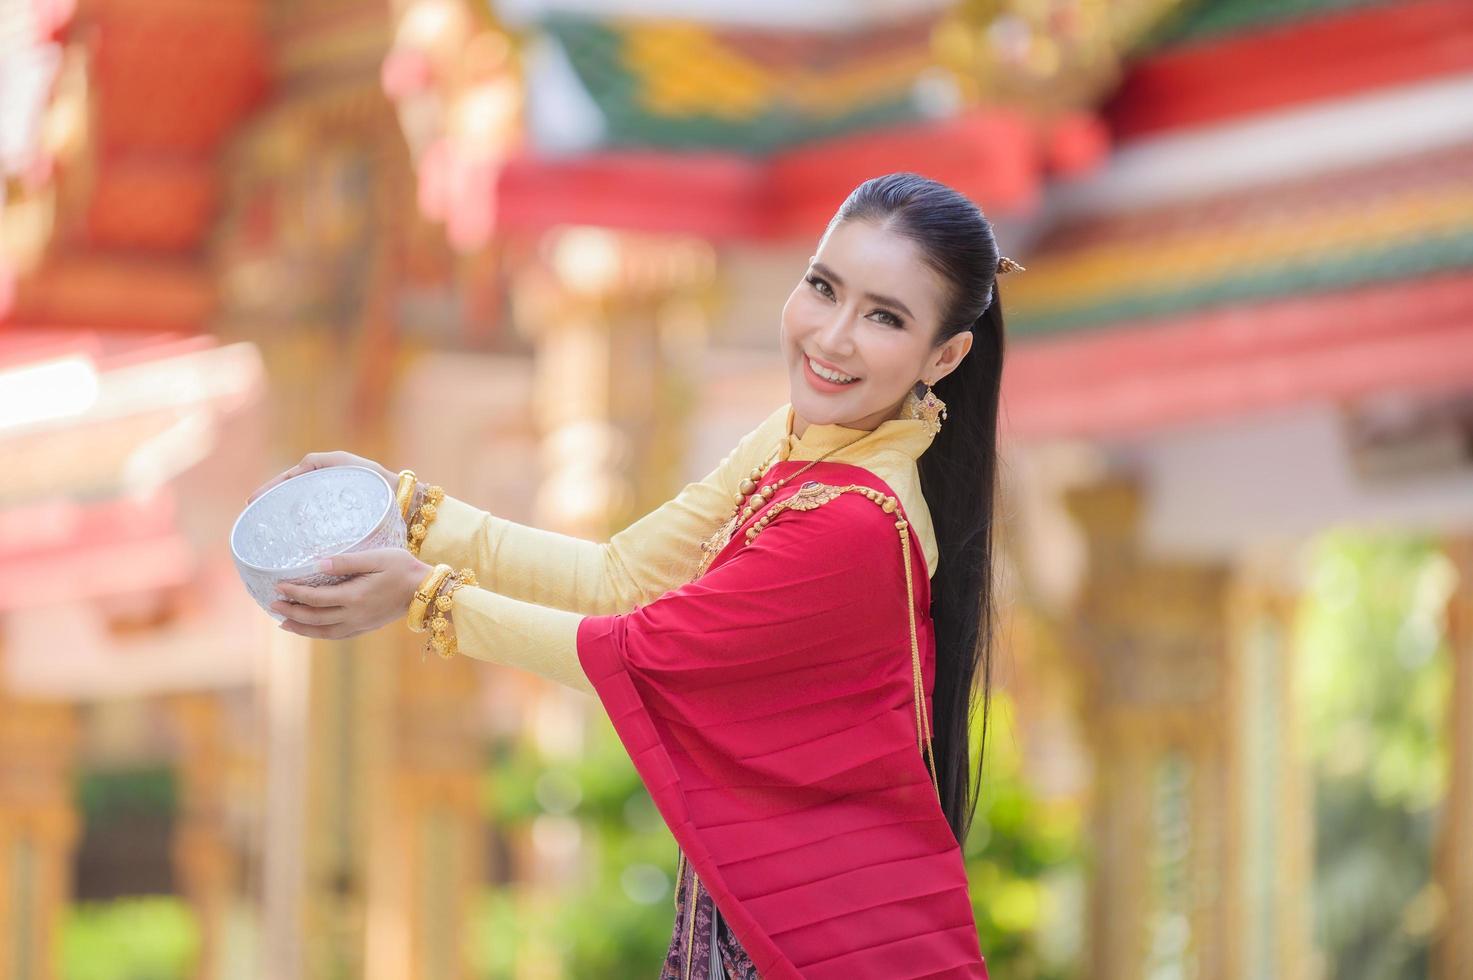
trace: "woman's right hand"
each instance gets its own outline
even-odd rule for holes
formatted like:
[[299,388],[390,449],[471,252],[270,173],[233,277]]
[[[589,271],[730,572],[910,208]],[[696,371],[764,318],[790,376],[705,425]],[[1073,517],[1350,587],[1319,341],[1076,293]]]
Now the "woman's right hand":
[[398,486],[398,471],[391,471],[377,462],[345,451],[310,452],[297,464],[257,488],[247,499],[248,504],[274,486],[291,478],[313,470],[337,466],[351,465],[362,466],[379,472],[393,489]]

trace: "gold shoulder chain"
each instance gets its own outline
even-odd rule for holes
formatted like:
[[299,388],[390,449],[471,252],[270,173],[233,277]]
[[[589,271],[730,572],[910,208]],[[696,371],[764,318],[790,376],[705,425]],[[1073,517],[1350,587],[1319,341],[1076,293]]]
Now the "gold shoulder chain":
[[790,509],[802,511],[812,510],[837,498],[847,492],[855,492],[874,502],[887,514],[899,512],[894,525],[898,532],[905,575],[912,667],[913,688],[918,746],[927,762],[933,784],[939,798],[939,785],[932,746],[932,734],[925,709],[924,687],[916,624],[912,566],[908,531],[909,525],[896,498],[873,488],[855,484],[840,486],[808,481],[793,495],[772,505],[745,532],[747,544],[753,541],[782,511]]

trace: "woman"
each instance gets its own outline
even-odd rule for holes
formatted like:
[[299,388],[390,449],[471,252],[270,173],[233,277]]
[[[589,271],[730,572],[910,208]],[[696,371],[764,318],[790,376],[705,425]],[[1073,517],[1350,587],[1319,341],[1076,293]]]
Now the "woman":
[[[991,551],[996,422],[1004,338],[996,274],[1020,267],[1000,255],[989,223],[972,202],[943,184],[902,172],[865,181],[842,204],[782,311],[780,337],[792,394],[705,479],[601,545],[516,525],[446,496],[424,518],[422,484],[407,507],[426,527],[419,550],[385,549],[330,558],[323,569],[350,579],[321,588],[282,584],[284,629],[310,637],[347,638],[405,616],[416,590],[437,580],[430,565],[472,568],[482,587],[461,580],[438,592],[461,653],[524,668],[597,695],[680,847],[677,917],[663,977],[824,978],[986,977],[960,852],[978,792],[968,750],[969,717],[980,702],[984,732],[990,683]],[[349,453],[315,453],[258,490],[315,467],[354,463],[378,468],[392,485],[399,474]]]

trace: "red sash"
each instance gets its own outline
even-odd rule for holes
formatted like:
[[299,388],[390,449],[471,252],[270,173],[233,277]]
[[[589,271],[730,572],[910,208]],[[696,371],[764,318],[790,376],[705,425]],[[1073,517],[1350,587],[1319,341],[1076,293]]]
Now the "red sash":
[[[781,512],[750,542],[741,528],[703,576],[627,614],[585,617],[577,633],[579,658],[665,822],[765,980],[949,977],[986,978],[961,851],[944,816],[917,741],[906,586],[897,517],[854,491],[810,509]],[[926,562],[913,529],[907,530],[927,717],[934,674],[934,638]],[[825,462],[813,466],[766,506],[773,509],[809,481],[838,486],[859,484],[894,495],[874,474],[857,466]],[[773,469],[774,480],[796,470],[801,463],[783,462]]]

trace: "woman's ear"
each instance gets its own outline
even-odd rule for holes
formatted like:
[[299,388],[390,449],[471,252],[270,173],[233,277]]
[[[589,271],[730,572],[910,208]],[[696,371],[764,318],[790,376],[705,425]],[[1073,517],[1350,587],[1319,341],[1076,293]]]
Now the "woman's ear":
[[924,377],[934,384],[955,369],[970,350],[973,340],[973,331],[967,330],[958,333],[949,338],[933,352],[927,366],[928,372]]

